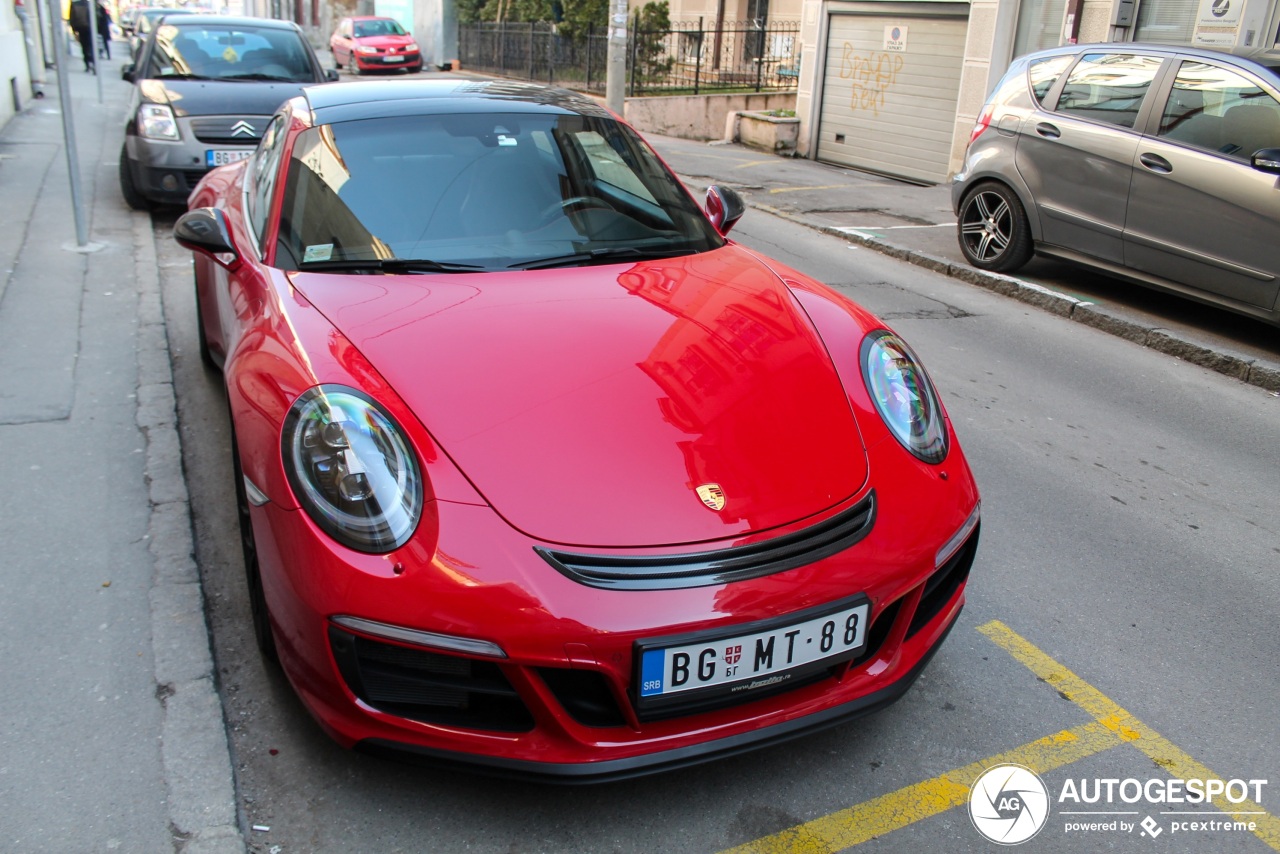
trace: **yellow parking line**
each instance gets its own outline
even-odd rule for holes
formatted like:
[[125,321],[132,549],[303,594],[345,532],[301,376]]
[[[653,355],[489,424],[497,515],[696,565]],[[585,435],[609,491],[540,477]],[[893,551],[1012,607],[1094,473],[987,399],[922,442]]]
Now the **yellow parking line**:
[[973,781],[991,766],[1004,763],[1020,764],[1042,774],[1099,753],[1122,743],[1113,730],[1100,722],[1094,721],[1047,737],[832,814],[731,849],[723,854],[827,854],[849,848],[966,803]]
[[[1176,779],[1223,779],[999,621],[990,621],[977,629],[1095,720],[837,812],[730,849],[722,854],[831,854],[866,842],[966,803],[974,780],[989,767],[1006,763],[1023,765],[1042,775],[1120,745],[1133,745]],[[1280,852],[1280,821],[1247,799],[1225,814],[1244,815],[1256,825],[1255,835],[1272,848]]]
[[762,165],[777,164],[779,159],[775,157],[770,159],[747,161],[734,166],[735,169],[752,167]]
[[[1135,717],[1071,671],[1061,665],[999,621],[992,621],[978,627],[979,631],[1008,652],[1067,699],[1074,703],[1123,740],[1132,744],[1175,779],[1223,779]],[[1255,835],[1272,848],[1280,852],[1280,820],[1264,811],[1260,805],[1245,799],[1227,814],[1258,813],[1247,817],[1256,824]]]

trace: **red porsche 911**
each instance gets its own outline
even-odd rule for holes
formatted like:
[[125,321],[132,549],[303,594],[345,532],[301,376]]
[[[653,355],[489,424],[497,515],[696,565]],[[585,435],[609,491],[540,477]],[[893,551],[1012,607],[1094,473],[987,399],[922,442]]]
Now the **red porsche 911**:
[[202,354],[223,371],[232,420],[241,529],[256,636],[325,730],[345,746],[511,775],[567,782],[607,780],[664,770],[787,740],[888,705],[906,692],[958,618],[979,535],[979,494],[937,392],[909,345],[876,317],[813,279],[725,238],[744,208],[734,191],[712,187],[702,208],[633,129],[593,101],[562,90],[499,82],[402,81],[310,87],[277,111],[252,159],[213,170],[194,191],[174,237],[194,253]]

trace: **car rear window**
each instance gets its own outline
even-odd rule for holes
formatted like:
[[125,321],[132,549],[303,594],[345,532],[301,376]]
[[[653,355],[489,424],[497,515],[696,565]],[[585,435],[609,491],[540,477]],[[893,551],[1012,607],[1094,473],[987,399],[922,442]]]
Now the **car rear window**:
[[1042,106],[1049,92],[1074,59],[1073,55],[1064,55],[1035,60],[1030,63],[1028,70],[1029,82],[1037,102]]

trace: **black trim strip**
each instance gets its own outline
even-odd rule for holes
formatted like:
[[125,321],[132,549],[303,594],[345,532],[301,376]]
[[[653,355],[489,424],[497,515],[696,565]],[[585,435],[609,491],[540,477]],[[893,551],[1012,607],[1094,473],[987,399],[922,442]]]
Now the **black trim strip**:
[[896,682],[879,691],[827,710],[772,726],[696,745],[624,759],[577,763],[547,763],[459,753],[381,739],[367,739],[356,744],[354,749],[363,753],[386,758],[424,762],[432,767],[453,768],[484,775],[565,785],[590,784],[628,779],[687,767],[779,744],[835,726],[887,707],[901,698],[924,670],[955,624],[953,620],[919,662]]
[[764,576],[804,566],[845,550],[869,534],[874,524],[876,512],[875,494],[873,489],[865,498],[852,507],[828,519],[797,532],[748,545],[685,554],[635,555],[580,554],[534,546],[534,551],[564,575],[580,583],[597,588],[635,590],[674,589],[716,585]]

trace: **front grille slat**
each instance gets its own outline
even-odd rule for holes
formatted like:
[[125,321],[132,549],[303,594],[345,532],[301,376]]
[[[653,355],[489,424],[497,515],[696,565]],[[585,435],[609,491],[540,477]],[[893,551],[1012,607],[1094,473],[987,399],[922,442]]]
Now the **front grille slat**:
[[191,130],[196,139],[203,143],[248,145],[256,145],[270,119],[270,116],[213,116],[193,118],[190,121]]
[[876,505],[873,491],[854,506],[828,519],[797,532],[755,543],[711,551],[680,554],[648,555],[611,555],[575,553],[535,546],[535,551],[556,569],[575,581],[598,588],[635,590],[685,588],[721,584],[769,575],[810,564],[849,548],[868,534],[874,524]]

